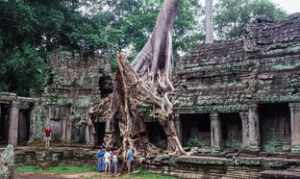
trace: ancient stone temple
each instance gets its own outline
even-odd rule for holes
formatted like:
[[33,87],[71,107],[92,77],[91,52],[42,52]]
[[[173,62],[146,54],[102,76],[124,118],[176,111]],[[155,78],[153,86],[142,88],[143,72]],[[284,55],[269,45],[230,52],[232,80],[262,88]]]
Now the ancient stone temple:
[[94,145],[95,139],[102,135],[105,129],[104,121],[96,125],[95,129],[89,118],[88,111],[91,106],[94,103],[99,101],[101,96],[104,96],[111,91],[111,72],[110,65],[104,58],[97,54],[86,56],[82,56],[77,53],[73,53],[59,50],[51,55],[51,66],[53,70],[53,73],[50,80],[50,84],[45,91],[42,97],[42,114],[46,120],[44,125],[50,125],[54,130],[54,141],[61,143],[74,144],[85,144]]
[[300,152],[300,120],[299,115],[300,85],[300,14],[291,16],[286,21],[273,22],[265,18],[258,18],[247,27],[243,40],[219,41],[212,44],[203,44],[177,63],[176,78],[176,88],[175,103],[178,119],[181,124],[182,141],[186,144],[197,143],[198,147],[205,146],[216,150],[237,149],[263,150],[268,152],[283,151]]

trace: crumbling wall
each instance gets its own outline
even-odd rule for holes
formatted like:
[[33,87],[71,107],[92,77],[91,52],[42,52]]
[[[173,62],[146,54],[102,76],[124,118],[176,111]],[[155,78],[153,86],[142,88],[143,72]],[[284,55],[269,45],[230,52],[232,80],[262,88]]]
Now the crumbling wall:
[[92,144],[94,143],[93,139],[95,134],[95,130],[89,120],[88,110],[95,102],[99,102],[101,95],[104,96],[110,92],[112,84],[111,79],[111,73],[110,64],[104,58],[97,54],[89,56],[82,56],[79,54],[61,50],[56,50],[50,57],[50,65],[52,69],[52,75],[50,76],[49,83],[42,98],[42,107],[35,110],[38,111],[35,118],[44,118],[44,126],[48,125],[48,124],[54,128],[54,140],[58,142],[69,143],[81,143]]

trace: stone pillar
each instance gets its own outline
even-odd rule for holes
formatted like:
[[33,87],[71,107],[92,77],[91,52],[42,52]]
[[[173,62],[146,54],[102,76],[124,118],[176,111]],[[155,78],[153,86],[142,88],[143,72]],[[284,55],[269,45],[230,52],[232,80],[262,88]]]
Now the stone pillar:
[[96,133],[94,125],[90,125],[92,126],[89,126],[90,134],[90,143],[88,144],[92,145],[96,145],[96,140],[95,139]]
[[249,119],[248,123],[249,137],[249,149],[251,150],[255,150],[255,151],[260,149],[260,135],[259,118],[258,114],[257,105],[255,104],[251,105],[249,107],[248,119]]
[[9,120],[9,128],[8,143],[14,146],[17,146],[18,140],[18,129],[19,111],[19,102],[17,101],[13,101],[11,104]]
[[290,108],[290,113],[291,121],[290,119],[291,125],[291,148],[292,152],[299,153],[300,153],[300,103],[291,103],[289,104]]
[[65,118],[63,119],[62,120],[62,132],[61,141],[64,143],[66,143],[66,135],[67,123],[67,119]]
[[72,121],[70,120],[66,120],[66,135],[65,133],[66,137],[65,141],[67,144],[71,144],[72,140]]
[[179,114],[175,114],[175,125],[177,134],[180,141],[182,144],[182,123],[180,119]]
[[29,144],[33,142],[34,140],[34,135],[36,132],[36,113],[35,115],[36,110],[35,107],[36,109],[36,104],[33,104],[32,108],[31,106],[30,115],[30,127],[29,136],[29,140],[28,142]]
[[212,149],[217,151],[221,150],[222,144],[222,139],[221,126],[221,122],[218,113],[211,113],[210,116],[211,132],[211,147],[214,148]]
[[249,137],[249,112],[247,111],[243,111],[245,112],[240,112],[239,114],[241,119],[242,125],[242,148],[248,148],[250,146]]
[[88,146],[90,143],[90,134],[89,125],[86,125],[85,128],[85,142]]

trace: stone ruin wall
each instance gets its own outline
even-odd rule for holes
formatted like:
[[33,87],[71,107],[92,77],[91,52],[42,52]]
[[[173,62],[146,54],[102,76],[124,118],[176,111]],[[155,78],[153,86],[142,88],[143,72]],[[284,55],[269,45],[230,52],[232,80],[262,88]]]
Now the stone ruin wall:
[[[226,123],[231,123],[228,118],[238,118],[240,121],[239,127],[241,131],[239,135],[242,147],[253,148],[259,149],[264,139],[274,135],[279,137],[275,139],[281,141],[280,137],[282,137],[282,150],[289,150],[289,145],[295,148],[300,145],[299,140],[298,105],[300,97],[300,15],[296,14],[291,16],[286,20],[278,22],[272,22],[266,19],[259,18],[249,25],[243,38],[238,40],[226,41],[218,41],[212,44],[202,44],[188,55],[178,62],[175,76],[176,82],[175,86],[176,90],[174,97],[175,109],[179,116],[194,115],[194,121],[201,121],[201,117],[197,117],[197,114],[208,114],[207,120],[210,121],[210,137],[208,139],[212,147],[220,148],[225,143],[224,138],[224,128],[226,128]],[[268,134],[264,131],[264,127],[279,128],[279,129]],[[287,114],[275,113],[273,111],[286,111]],[[272,118],[278,116],[277,123],[272,122]],[[238,116],[236,117],[225,117],[230,114]],[[180,123],[184,123],[185,119],[181,119]],[[263,132],[267,134],[262,135],[258,134]]]
[[81,56],[77,53],[73,53],[61,50],[57,50],[49,56],[51,62],[50,66],[52,71],[49,81],[49,85],[45,89],[43,95],[35,95],[35,98],[30,98],[20,97],[15,94],[2,92],[0,94],[0,145],[13,144],[14,146],[21,145],[32,144],[36,142],[40,142],[43,138],[43,128],[50,124],[54,130],[54,136],[53,141],[60,143],[75,144],[94,144],[95,131],[94,128],[89,120],[88,111],[92,104],[101,100],[101,95],[104,96],[111,92],[112,84],[110,64],[97,54],[86,57]]
[[111,70],[110,65],[104,58],[97,54],[86,57],[81,56],[77,53],[73,53],[59,50],[51,55],[51,65],[53,74],[52,76],[51,83],[46,89],[42,97],[43,112],[37,115],[44,115],[47,124],[51,125],[54,129],[54,137],[57,142],[68,143],[87,144],[94,145],[94,140],[95,130],[89,119],[88,112],[89,108],[96,102],[99,102],[101,95],[107,95],[104,93],[109,93],[111,89]]

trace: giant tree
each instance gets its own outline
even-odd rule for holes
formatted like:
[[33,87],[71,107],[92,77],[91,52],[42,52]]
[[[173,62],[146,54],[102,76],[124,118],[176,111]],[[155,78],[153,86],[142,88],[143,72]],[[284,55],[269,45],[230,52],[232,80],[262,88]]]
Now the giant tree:
[[172,55],[172,31],[177,12],[178,0],[165,0],[165,1],[158,17],[154,29],[145,45],[134,61],[128,64],[124,55],[118,54],[118,67],[114,83],[113,94],[106,98],[99,104],[93,107],[90,112],[93,119],[97,117],[107,117],[105,145],[112,147],[114,145],[116,124],[120,129],[123,140],[123,149],[129,147],[134,148],[139,155],[143,155],[147,151],[151,151],[153,149],[147,137],[144,123],[141,112],[139,112],[139,108],[146,104],[153,106],[153,112],[162,126],[167,136],[168,146],[168,150],[180,154],[185,153],[179,141],[176,131],[173,116],[173,106],[168,97],[169,93],[173,91],[173,86],[170,78],[172,67],[171,63]]

